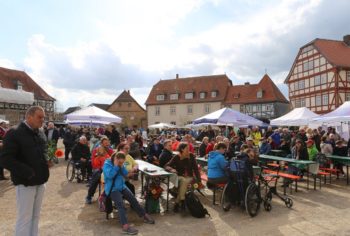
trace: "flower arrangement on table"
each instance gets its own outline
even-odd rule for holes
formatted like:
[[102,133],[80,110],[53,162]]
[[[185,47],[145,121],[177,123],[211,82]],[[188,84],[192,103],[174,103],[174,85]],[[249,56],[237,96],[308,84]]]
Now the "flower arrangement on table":
[[151,195],[153,199],[158,200],[160,197],[163,191],[163,189],[160,185],[152,184],[151,186],[150,184],[149,192]]

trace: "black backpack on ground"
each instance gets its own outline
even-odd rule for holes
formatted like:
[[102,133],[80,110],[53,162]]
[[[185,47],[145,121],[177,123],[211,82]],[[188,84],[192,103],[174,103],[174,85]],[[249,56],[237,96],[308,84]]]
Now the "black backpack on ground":
[[186,206],[192,216],[198,218],[203,218],[207,215],[210,216],[210,215],[207,210],[202,204],[199,199],[194,193],[193,191],[188,191],[185,196],[185,200]]

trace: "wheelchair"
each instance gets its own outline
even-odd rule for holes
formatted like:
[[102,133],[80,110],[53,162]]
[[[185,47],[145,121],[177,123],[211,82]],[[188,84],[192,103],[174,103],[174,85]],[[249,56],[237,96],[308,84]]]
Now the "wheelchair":
[[221,200],[221,205],[224,211],[229,211],[232,205],[239,205],[246,210],[246,211],[251,217],[255,217],[258,213],[260,209],[260,206],[263,201],[261,196],[260,187],[253,180],[249,178],[249,174],[246,169],[246,165],[244,161],[238,160],[232,160],[230,164],[229,173],[230,178],[228,182],[225,186],[222,193]]
[[[232,204],[238,203],[244,207],[248,214],[252,217],[256,216],[259,212],[261,203],[263,203],[265,211],[271,211],[272,207],[271,203],[273,194],[274,195],[281,199],[289,209],[293,206],[293,202],[291,198],[287,197],[283,197],[277,193],[277,183],[279,178],[278,173],[278,169],[276,174],[263,174],[261,170],[256,176],[258,177],[250,178],[248,177],[249,175],[246,170],[244,161],[236,160],[232,160],[230,166],[230,180],[225,186],[222,195],[221,201],[221,205],[224,211],[230,210]],[[239,198],[233,195],[239,195]],[[260,193],[263,192],[264,196]],[[267,168],[266,166],[261,168]],[[272,187],[270,183],[273,183]],[[235,193],[231,193],[234,191]],[[235,191],[236,186],[236,192]]]
[[71,159],[70,159],[67,164],[66,173],[67,181],[72,182],[75,178],[79,184],[80,183],[83,181],[82,170],[81,172],[80,162],[76,162]]

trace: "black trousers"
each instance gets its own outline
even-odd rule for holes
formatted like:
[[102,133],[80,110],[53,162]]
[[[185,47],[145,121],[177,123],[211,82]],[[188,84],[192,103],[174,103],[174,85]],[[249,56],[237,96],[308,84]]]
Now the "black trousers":
[[135,186],[129,181],[125,181],[125,184],[133,194],[135,197]]
[[88,197],[92,198],[93,197],[95,193],[99,183],[100,183],[100,180],[102,172],[101,170],[93,170],[92,175],[92,177],[90,181],[90,186],[88,190]]
[[65,146],[65,160],[68,160],[69,158],[69,153],[71,152],[72,146],[67,146],[69,145]]

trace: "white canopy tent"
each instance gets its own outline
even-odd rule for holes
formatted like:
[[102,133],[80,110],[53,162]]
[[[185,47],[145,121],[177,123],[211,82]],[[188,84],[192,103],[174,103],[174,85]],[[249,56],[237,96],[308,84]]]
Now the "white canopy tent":
[[121,123],[121,118],[108,112],[101,109],[95,106],[91,106],[84,108],[69,114],[65,116],[65,122],[69,124],[93,125],[100,124],[100,125],[104,125],[112,123]]
[[216,111],[196,119],[192,123],[196,125],[201,124],[215,125],[232,126],[237,126],[252,125],[256,125],[258,126],[263,125],[263,122],[248,115],[241,113],[238,111],[228,108],[223,108],[221,109]]
[[175,128],[177,127],[171,124],[165,123],[159,123],[157,124],[149,125],[148,128],[151,129],[164,129],[171,128]]
[[350,101],[346,101],[348,102],[344,102],[343,104],[333,111],[326,114],[313,119],[314,122],[321,123],[329,124],[339,122],[343,123],[346,122],[350,122]]
[[307,108],[306,107],[302,107],[300,108],[296,108],[291,111],[283,116],[280,117],[275,119],[271,120],[270,125],[281,126],[299,126],[308,125],[315,118],[320,116]]

